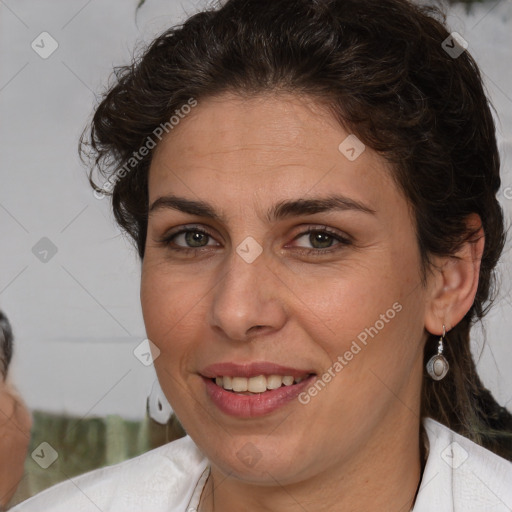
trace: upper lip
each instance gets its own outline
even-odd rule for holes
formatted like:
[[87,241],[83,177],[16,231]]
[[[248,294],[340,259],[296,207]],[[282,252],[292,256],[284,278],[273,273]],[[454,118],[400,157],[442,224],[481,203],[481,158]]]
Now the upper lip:
[[287,367],[270,362],[260,361],[261,362],[242,363],[226,362],[216,363],[207,366],[199,372],[203,377],[212,378],[223,376],[238,377],[244,377],[249,378],[261,375],[269,376],[270,375],[292,376],[298,378],[314,373],[312,370]]

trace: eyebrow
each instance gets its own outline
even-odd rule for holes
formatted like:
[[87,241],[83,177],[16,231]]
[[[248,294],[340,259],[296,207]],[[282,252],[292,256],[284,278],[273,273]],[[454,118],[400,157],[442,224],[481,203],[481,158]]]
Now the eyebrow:
[[[319,213],[333,211],[356,211],[373,215],[377,212],[361,202],[340,195],[336,195],[323,198],[302,199],[282,201],[273,206],[267,213],[266,217],[269,222],[295,216],[306,215],[312,215]],[[193,215],[203,217],[218,221],[222,220],[220,216],[211,205],[203,201],[192,200],[171,195],[160,197],[153,202],[149,208],[150,215],[160,210],[170,209]]]

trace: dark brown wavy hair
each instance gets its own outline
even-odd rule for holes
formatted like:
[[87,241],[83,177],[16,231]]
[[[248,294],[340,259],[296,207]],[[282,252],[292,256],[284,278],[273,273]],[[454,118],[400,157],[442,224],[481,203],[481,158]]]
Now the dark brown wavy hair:
[[11,326],[8,319],[0,309],[0,381],[5,380],[7,376],[9,365],[11,361],[13,352],[13,335]]
[[[470,326],[484,315],[492,300],[494,269],[502,251],[505,237],[502,212],[496,197],[500,185],[499,160],[493,118],[476,63],[466,50],[458,56],[446,50],[455,45],[438,8],[415,5],[405,0],[228,0],[222,5],[197,14],[160,35],[130,65],[115,69],[115,82],[105,94],[81,140],[82,155],[91,159],[89,180],[97,192],[111,194],[115,219],[134,241],[143,259],[147,227],[148,195],[148,173],[152,152],[134,162],[133,156],[159,126],[192,98],[198,101],[229,91],[245,97],[278,90],[308,96],[328,105],[337,121],[392,164],[394,178],[414,210],[418,245],[421,252],[424,278],[431,268],[433,255],[451,256],[476,233],[468,231],[466,219],[471,213],[479,214],[486,239],[475,301],[463,320],[448,333],[445,354],[452,368],[443,381],[435,382],[425,375],[422,393],[422,416],[429,416],[504,457],[512,459],[512,415],[497,404],[478,377],[470,349]],[[437,337],[431,335],[425,347],[425,361],[435,353]]]

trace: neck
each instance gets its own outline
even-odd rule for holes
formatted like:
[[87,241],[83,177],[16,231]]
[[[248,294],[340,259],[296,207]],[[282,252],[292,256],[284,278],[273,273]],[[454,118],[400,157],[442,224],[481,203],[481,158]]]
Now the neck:
[[302,512],[306,509],[321,512],[332,512],[341,510],[345,512],[368,512],[386,510],[393,510],[407,512],[412,508],[421,476],[420,443],[420,427],[418,418],[412,420],[410,410],[398,415],[393,411],[388,417],[387,425],[379,425],[378,432],[365,446],[364,450],[358,453],[356,458],[338,464],[306,480],[283,486],[269,476],[269,484],[265,486],[249,484],[224,474],[214,465],[202,496],[199,512],[264,512]]

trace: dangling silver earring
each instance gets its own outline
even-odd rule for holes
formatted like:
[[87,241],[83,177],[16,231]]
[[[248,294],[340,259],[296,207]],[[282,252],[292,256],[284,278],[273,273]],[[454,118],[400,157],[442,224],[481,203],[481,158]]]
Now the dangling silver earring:
[[445,330],[445,326],[443,324],[443,333],[439,340],[438,346],[438,350],[437,354],[431,357],[426,366],[427,371],[431,378],[436,381],[442,380],[445,377],[449,370],[449,364],[446,358],[442,355],[444,349],[443,342],[446,334]]

